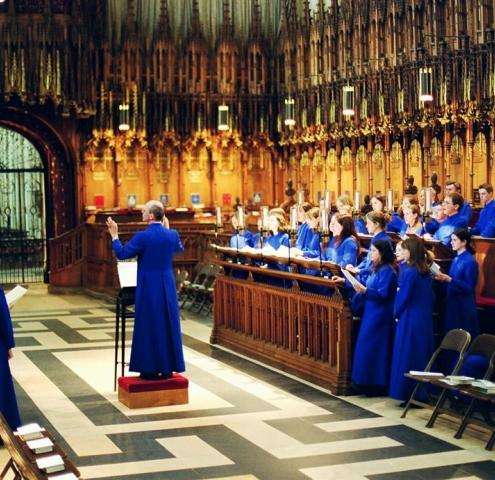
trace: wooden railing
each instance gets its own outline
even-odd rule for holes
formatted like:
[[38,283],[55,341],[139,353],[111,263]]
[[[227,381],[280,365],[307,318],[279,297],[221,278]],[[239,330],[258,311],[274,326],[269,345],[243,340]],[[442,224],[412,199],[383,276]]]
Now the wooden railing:
[[[352,318],[347,303],[335,288],[332,296],[315,294],[300,290],[297,285],[298,281],[333,286],[333,282],[321,278],[264,269],[252,266],[236,265],[226,262],[218,261],[229,273],[233,268],[251,273],[246,281],[222,275],[216,280],[214,296],[214,324],[211,341],[265,362],[283,370],[319,384],[338,394],[347,394],[350,388]],[[252,275],[268,277],[274,276],[295,282],[290,290],[252,281]]]

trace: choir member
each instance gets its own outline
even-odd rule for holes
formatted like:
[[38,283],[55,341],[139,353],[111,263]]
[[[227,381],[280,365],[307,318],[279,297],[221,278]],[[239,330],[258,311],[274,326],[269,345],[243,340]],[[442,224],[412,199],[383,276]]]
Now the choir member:
[[478,277],[478,265],[474,257],[474,250],[471,243],[471,236],[467,229],[456,229],[451,236],[452,248],[457,254],[452,263],[449,270],[449,274],[440,273],[435,276],[436,280],[447,283],[447,294],[445,302],[444,327],[445,333],[452,329],[461,328],[469,332],[473,339],[479,332],[476,308],[475,293]]
[[[459,214],[465,219],[466,226],[469,225],[472,215],[472,207],[468,202],[463,200],[463,202],[459,210]],[[459,182],[453,181],[447,181],[445,188],[445,195],[447,196],[455,193],[456,194],[463,198],[461,192],[461,186]]]
[[13,328],[9,310],[3,289],[0,288],[0,412],[5,418],[10,427],[14,430],[21,425],[20,418],[15,393],[13,382],[9,366],[9,362],[13,357],[13,349],[15,345],[13,334]]
[[[450,246],[451,240],[451,235],[456,228],[464,228],[468,226],[465,218],[459,212],[464,202],[463,197],[455,192],[453,194],[447,195],[444,200],[442,206],[446,219],[439,224],[439,227],[434,234],[433,238],[442,242],[447,246]],[[426,234],[424,238],[430,238],[430,234]]]
[[476,224],[471,230],[471,235],[479,235],[483,237],[495,237],[495,202],[493,198],[493,187],[489,184],[483,184],[479,186],[479,192],[481,203],[483,204],[483,208],[480,213],[478,221]]
[[332,216],[329,228],[333,236],[329,243],[324,255],[325,260],[333,262],[343,267],[347,265],[356,265],[359,251],[359,244],[357,239],[353,221],[351,217],[337,213]]
[[384,196],[376,194],[372,196],[371,201],[371,205],[374,212],[384,212],[386,201]]
[[[366,226],[367,230],[373,237],[371,241],[371,244],[379,240],[385,240],[391,243],[390,237],[386,234],[385,230],[387,223],[384,213],[373,211],[366,215]],[[360,279],[361,283],[365,284],[368,276],[371,272],[372,267],[371,254],[371,249],[370,249],[365,259],[356,267],[350,264],[346,265],[346,269],[355,274],[358,274]]]
[[319,256],[320,246],[320,236],[318,230],[320,214],[320,211],[318,207],[313,207],[306,213],[306,223],[307,227],[303,242],[296,242],[296,247],[301,250],[303,256],[311,258]]
[[[441,203],[439,200],[437,190],[432,187],[427,187],[430,192],[431,204],[431,208],[441,205]],[[426,200],[425,189],[421,189],[420,193],[419,194],[419,205],[423,211],[426,209]]]
[[312,207],[310,203],[306,202],[297,207],[298,223],[298,227],[296,244],[296,248],[303,250],[304,246],[309,239],[306,238],[309,228],[310,230],[308,219],[308,213]]
[[355,220],[355,229],[358,234],[365,234],[365,235],[369,234],[366,228],[366,215],[373,210],[370,204],[370,200],[368,195],[364,198],[369,200],[364,203],[360,210],[360,214],[359,218]]
[[337,212],[342,215],[352,215],[353,205],[353,204],[349,196],[346,195],[342,195],[337,198],[336,203]]
[[238,215],[236,212],[231,218],[231,222],[235,233],[230,237],[229,244],[231,248],[241,249],[246,246],[253,246],[254,236],[248,229],[239,230],[239,222]]
[[394,254],[390,242],[386,240],[377,240],[370,246],[372,269],[365,286],[359,285],[354,287],[358,295],[364,297],[364,308],[359,333],[356,344],[351,378],[358,390],[367,395],[382,395],[386,393],[389,383],[394,331],[393,310],[397,284],[397,275],[393,266],[394,260]]
[[433,327],[432,316],[433,302],[432,281],[429,269],[429,258],[422,240],[416,237],[410,237],[402,241],[401,246],[402,250],[401,254],[404,261],[399,278],[399,283],[394,308],[394,318],[398,321],[393,351],[390,387],[390,397],[404,401],[408,399],[414,387],[415,383],[403,376],[411,370],[423,371],[426,366],[434,349],[433,340]]
[[129,370],[133,372],[140,372],[142,378],[148,380],[170,377],[175,372],[181,372],[185,370],[179,312],[173,265],[173,257],[184,250],[178,232],[163,225],[164,209],[161,202],[153,200],[147,203],[143,210],[143,221],[148,223],[147,229],[137,233],[123,246],[118,237],[118,226],[110,217],[107,221],[108,230],[112,238],[112,247],[116,257],[120,260],[136,257],[138,262],[136,296],[135,319]]
[[[268,219],[269,233],[264,245],[270,246],[272,249],[277,250],[282,246],[289,247],[290,243],[289,235],[285,231],[288,227],[286,221],[285,215],[280,213],[280,211],[274,209],[270,211]],[[286,287],[288,286],[284,280],[266,276],[260,278],[256,278],[257,280],[268,283],[275,286]],[[272,269],[286,271],[288,266],[276,262],[268,262],[268,268]]]
[[418,205],[412,204],[407,208],[404,208],[404,224],[400,232],[401,237],[402,236],[410,234],[420,236],[424,235],[424,230],[423,225],[421,221],[420,209]]

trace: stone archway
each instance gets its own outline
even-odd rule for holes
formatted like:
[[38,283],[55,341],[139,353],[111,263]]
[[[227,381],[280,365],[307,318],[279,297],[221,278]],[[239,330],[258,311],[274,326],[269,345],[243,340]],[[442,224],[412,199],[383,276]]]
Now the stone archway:
[[[41,117],[25,110],[5,106],[0,108],[0,127],[14,133],[21,145],[23,139],[32,146],[33,151],[37,152],[39,156],[39,162],[30,166],[40,173],[43,179],[42,192],[44,197],[42,206],[44,217],[43,234],[38,237],[43,240],[45,252],[43,276],[13,278],[7,283],[44,280],[48,282],[48,269],[50,252],[48,243],[49,239],[60,235],[75,227],[77,220],[76,213],[77,197],[75,167],[73,156],[61,136],[54,127]],[[20,231],[27,235],[26,225],[21,225]],[[0,283],[6,283],[6,278],[0,277]],[[12,162],[8,162],[10,166],[15,166]],[[31,205],[32,209],[38,208]],[[20,250],[18,254],[24,254]]]

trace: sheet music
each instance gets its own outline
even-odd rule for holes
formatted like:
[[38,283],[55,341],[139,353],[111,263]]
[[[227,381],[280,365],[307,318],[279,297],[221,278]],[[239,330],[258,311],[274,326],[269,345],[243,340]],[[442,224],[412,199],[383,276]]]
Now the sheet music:
[[440,267],[437,263],[433,262],[430,266],[430,271],[433,275],[437,275],[442,272],[441,271]]
[[117,266],[120,285],[121,288],[132,287],[137,287],[137,261],[132,262],[118,262]]
[[345,277],[351,284],[353,287],[358,286],[364,287],[364,285],[359,282],[351,273],[344,268],[341,268],[341,270]]
[[16,286],[16,287],[7,293],[5,295],[6,300],[9,308],[10,309],[26,294],[27,290],[27,289],[19,285]]

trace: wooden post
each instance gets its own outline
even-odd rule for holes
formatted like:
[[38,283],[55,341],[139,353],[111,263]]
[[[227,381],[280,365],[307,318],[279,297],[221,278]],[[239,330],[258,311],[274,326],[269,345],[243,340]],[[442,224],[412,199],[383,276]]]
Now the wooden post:
[[469,120],[467,124],[466,135],[466,146],[467,150],[466,153],[467,165],[465,165],[465,181],[466,189],[464,194],[466,197],[466,201],[473,201],[473,189],[474,167],[473,161],[474,151],[474,125],[473,120]]

